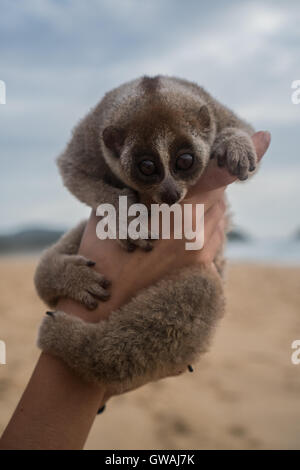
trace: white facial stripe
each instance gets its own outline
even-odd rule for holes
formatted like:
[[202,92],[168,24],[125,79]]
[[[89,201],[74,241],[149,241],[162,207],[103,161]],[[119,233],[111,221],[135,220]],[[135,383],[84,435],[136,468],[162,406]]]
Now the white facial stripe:
[[155,149],[157,150],[166,172],[168,171],[170,157],[168,149],[168,135],[166,135],[170,133],[163,132],[165,133],[161,132],[156,135],[155,140]]

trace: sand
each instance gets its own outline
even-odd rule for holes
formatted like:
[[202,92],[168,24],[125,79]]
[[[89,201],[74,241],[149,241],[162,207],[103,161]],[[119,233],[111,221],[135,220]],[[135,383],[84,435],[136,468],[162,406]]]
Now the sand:
[[[300,449],[300,367],[291,363],[291,341],[300,338],[300,268],[237,264],[230,267],[226,289],[228,300],[227,313],[218,330],[211,350],[195,368],[195,372],[148,385],[139,390],[111,400],[104,414],[97,417],[86,445],[86,449]],[[39,353],[35,346],[36,331],[45,308],[35,293],[32,280],[36,260],[32,258],[18,258],[0,259],[0,339],[7,343],[7,365],[0,365],[0,433],[4,429],[29,378]]]

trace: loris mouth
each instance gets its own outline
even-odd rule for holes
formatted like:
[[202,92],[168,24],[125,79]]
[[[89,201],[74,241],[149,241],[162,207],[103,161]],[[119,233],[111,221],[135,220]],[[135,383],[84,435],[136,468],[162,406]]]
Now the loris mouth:
[[160,204],[164,203],[168,205],[172,205],[176,203],[178,203],[183,199],[184,195],[180,192],[176,190],[172,191],[164,191],[153,197],[154,201]]

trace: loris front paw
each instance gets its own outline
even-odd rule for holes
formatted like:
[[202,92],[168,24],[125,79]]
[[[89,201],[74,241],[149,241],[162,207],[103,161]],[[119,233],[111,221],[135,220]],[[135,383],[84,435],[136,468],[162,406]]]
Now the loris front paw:
[[[126,223],[126,226],[119,226],[119,233],[120,229],[126,233],[127,233],[127,238],[125,239],[117,238],[118,243],[127,251],[134,251],[137,247],[145,251],[151,251],[153,247],[153,243],[150,239],[150,235],[147,227],[146,234],[149,238],[143,238],[133,239],[128,233],[128,231],[130,224],[134,219],[135,217],[128,216],[124,224]],[[122,190],[122,196],[127,196],[127,204],[128,210],[131,205],[138,203],[139,201],[137,194],[129,188],[125,188],[127,189]],[[118,215],[118,221],[119,219],[119,213]]]
[[153,244],[150,240],[146,239],[139,239],[135,240],[131,238],[126,238],[128,239],[119,239],[117,240],[120,245],[127,251],[134,251],[137,247],[140,248],[145,251],[151,251],[153,248]]
[[91,310],[95,309],[98,305],[99,300],[106,301],[110,296],[107,288],[111,284],[103,275],[98,273],[91,268],[96,264],[81,255],[76,255],[54,254],[53,256],[42,259],[35,275],[35,281],[36,287],[41,298],[52,307],[54,308],[59,298],[69,298],[79,302]]
[[256,168],[257,160],[256,152],[250,136],[242,130],[236,129],[226,129],[219,134],[214,142],[211,154],[211,158],[216,158],[220,167],[226,166],[231,174],[238,177],[241,180],[245,180],[249,177],[249,172],[253,172]]

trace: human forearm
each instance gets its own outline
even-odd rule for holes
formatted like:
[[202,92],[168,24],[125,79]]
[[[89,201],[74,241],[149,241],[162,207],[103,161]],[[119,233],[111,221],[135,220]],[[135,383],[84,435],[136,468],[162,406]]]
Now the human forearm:
[[85,383],[79,378],[60,360],[42,352],[32,376],[20,401],[0,441],[0,449],[52,450],[69,449],[82,449],[99,408],[106,400],[106,387]]
[[[105,387],[87,384],[76,376],[59,360],[46,354],[42,354],[21,400],[1,440],[0,449],[79,449],[83,446],[98,409],[111,396],[111,391]],[[177,241],[175,251],[171,240],[160,240],[152,253],[135,252],[130,254],[123,251],[112,241],[99,241],[95,233],[95,216],[91,218],[81,246],[82,254],[91,258],[97,253],[97,263],[95,269],[100,267],[113,282],[113,295],[110,301],[100,305],[97,311],[91,312],[72,301],[62,300],[58,307],[70,314],[74,314],[88,321],[98,321],[108,316],[111,311],[125,303],[139,290],[154,282],[173,270],[187,264],[211,264],[223,240],[224,232],[223,219],[224,207],[215,201],[220,201],[224,187],[235,179],[222,168],[213,168],[208,171],[200,186],[194,188],[194,195],[199,191],[198,202],[203,202],[212,209],[215,203],[214,212],[206,213],[206,227],[205,246],[201,251],[188,254],[182,250],[183,245]],[[259,159],[263,154],[269,145],[270,137],[260,132],[253,137]]]

